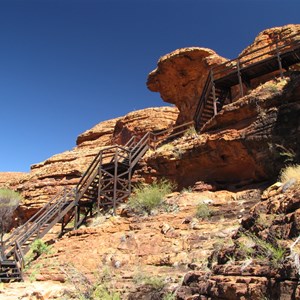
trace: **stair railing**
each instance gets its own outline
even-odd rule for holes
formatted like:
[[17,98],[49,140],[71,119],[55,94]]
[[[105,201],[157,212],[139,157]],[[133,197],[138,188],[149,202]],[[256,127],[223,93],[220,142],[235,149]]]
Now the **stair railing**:
[[35,214],[24,224],[15,230],[7,239],[3,241],[3,249],[1,250],[5,251],[8,247],[12,247],[15,243],[17,239],[24,235],[28,232],[30,232],[36,228],[36,224],[40,223],[43,218],[57,206],[57,204],[61,202],[61,200],[66,193],[66,190],[63,190],[52,198],[49,202],[45,205]]
[[[49,207],[48,211],[46,211],[42,214],[39,214],[38,218],[28,225],[28,224],[21,226],[20,230],[16,234],[15,232],[5,241],[3,250],[6,256],[8,257],[13,254],[15,243],[18,242],[21,247],[33,236],[36,235],[36,238],[41,238],[52,228],[54,224],[58,222],[62,215],[65,215],[75,204],[74,190],[72,190],[67,193],[64,190],[64,194],[56,203]],[[28,247],[27,248],[22,250],[26,254]],[[48,225],[43,228],[46,224]]]
[[[275,41],[271,43],[255,49],[247,53],[243,54],[236,58],[228,61],[222,64],[212,67],[214,74],[215,79],[219,79],[226,75],[235,68],[237,71],[237,61],[240,60],[240,69],[252,63],[258,62],[260,61],[256,59],[262,58],[267,55],[273,56],[277,56],[277,52],[280,51],[281,53],[292,49],[300,45],[300,39],[296,40],[290,40],[296,37],[299,37],[299,33],[295,33],[297,34],[290,35],[285,38],[281,39],[275,39]],[[269,50],[262,52],[264,50],[269,48]]]
[[[274,42],[255,49],[247,53],[241,55],[237,58],[225,62],[225,63],[212,67],[208,76],[200,98],[195,111],[194,118],[196,129],[198,130],[200,129],[202,113],[207,103],[207,100],[212,91],[213,86],[214,82],[216,82],[220,79],[233,72],[237,72],[237,74],[239,81],[238,83],[240,87],[241,95],[243,95],[242,85],[241,80],[241,73],[242,69],[252,64],[259,63],[265,59],[273,57],[277,57],[278,62],[278,66],[281,76],[283,76],[281,60],[281,55],[289,51],[292,51],[300,48],[300,39],[294,39],[295,37],[299,37],[299,33],[295,33],[297,34],[289,35],[285,38],[277,38]],[[213,78],[211,77],[213,72]]]
[[204,87],[199,102],[198,102],[194,116],[194,120],[195,124],[197,130],[201,128],[198,128],[198,124],[200,124],[200,119],[203,111],[207,103],[207,100],[212,91],[213,85],[211,78],[212,78],[212,74],[213,70],[210,70]]
[[149,148],[150,146],[150,132],[147,132],[132,149],[131,152],[131,167],[133,168],[139,160]]
[[17,242],[15,243],[14,252],[14,257],[16,262],[16,266],[18,270],[20,277],[21,281],[23,278],[23,270],[25,266],[25,260],[23,252],[21,247],[19,243]]

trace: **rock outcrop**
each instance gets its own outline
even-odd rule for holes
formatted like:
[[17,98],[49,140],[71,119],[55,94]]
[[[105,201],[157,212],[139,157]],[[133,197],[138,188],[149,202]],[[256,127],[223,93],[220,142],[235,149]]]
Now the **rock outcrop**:
[[0,186],[1,188],[10,187],[11,182],[19,182],[27,178],[28,173],[22,172],[0,172]]
[[174,104],[178,107],[180,113],[179,114],[177,122],[178,125],[192,120],[195,112],[196,106],[200,97],[208,75],[210,68],[216,65],[226,62],[227,60],[219,55],[211,49],[195,47],[179,49],[160,58],[157,68],[150,73],[148,77],[147,85],[150,90],[154,92],[159,92],[163,100],[166,102]]
[[299,273],[299,239],[300,229],[299,225],[300,201],[299,183],[294,180],[282,185],[277,185],[266,191],[263,195],[260,203],[256,204],[250,212],[250,216],[244,218],[238,232],[233,235],[233,244],[214,251],[209,260],[210,271],[202,271],[190,272],[184,277],[183,285],[178,291],[177,300],[196,299],[226,299],[230,300],[247,299],[268,299],[277,300],[288,299],[295,300],[300,298]]
[[289,42],[296,41],[294,40],[299,40],[300,26],[299,24],[291,24],[283,26],[280,27],[276,27],[264,30],[258,34],[253,43],[247,47],[241,52],[239,56],[247,56],[247,60],[254,57],[248,54],[256,50],[255,57],[259,54],[264,54],[266,51],[266,49],[270,51],[271,49],[265,47],[278,41],[283,39]]
[[[38,270],[37,279],[64,282],[68,274],[74,271],[78,278],[92,279],[94,272],[106,274],[109,269],[109,287],[122,293],[122,299],[160,299],[169,292],[176,294],[177,300],[248,299],[300,300],[299,278],[300,228],[300,203],[299,184],[296,180],[275,184],[261,194],[267,184],[276,180],[282,167],[300,162],[300,73],[293,67],[283,79],[260,79],[265,83],[257,86],[246,95],[233,103],[225,105],[221,111],[204,125],[200,134],[190,129],[182,137],[168,141],[149,151],[138,166],[133,178],[135,182],[151,182],[165,177],[177,183],[178,192],[168,196],[164,209],[158,209],[148,216],[134,215],[125,204],[118,207],[117,216],[104,215],[87,222],[91,228],[81,228],[67,234],[55,243],[50,254],[41,256],[27,271],[28,276]],[[102,122],[79,136],[75,149],[54,156],[43,162],[33,166],[29,174],[11,174],[0,178],[0,185],[8,185],[21,191],[26,200],[21,207],[27,218],[37,208],[63,187],[73,187],[97,152],[103,147],[115,143],[125,144],[134,134],[140,137],[147,131],[160,132],[176,122],[180,124],[192,120],[197,102],[201,94],[210,68],[227,61],[209,49],[196,47],[179,49],[161,58],[156,69],[149,76],[147,84],[150,90],[160,92],[164,101],[175,104],[178,108],[162,108],[148,109],[131,113],[124,117]],[[274,39],[275,33],[287,36],[299,31],[299,24],[266,30],[259,35],[252,45],[245,49],[242,54],[248,53]],[[165,278],[165,288],[155,292],[136,282],[147,276]],[[209,209],[210,219],[195,217],[199,202]],[[44,238],[53,244],[61,228],[55,228]],[[185,274],[183,284],[179,278]],[[67,269],[75,265],[77,270]]]
[[163,177],[168,178],[178,183],[179,187],[186,187],[193,184],[198,180],[216,184],[220,187],[227,187],[231,184],[240,186],[244,184],[269,180],[275,180],[280,170],[287,161],[296,163],[300,161],[300,150],[299,146],[300,136],[300,118],[300,76],[297,72],[283,80],[268,82],[254,90],[250,94],[231,104],[224,106],[222,111],[207,123],[204,127],[201,134],[192,133],[159,148],[153,153],[146,157],[137,174],[148,181]]
[[145,109],[137,112],[133,112],[126,115],[125,117],[121,118],[116,122],[113,135],[114,137],[114,141],[118,144],[125,144],[134,134],[137,138],[141,138],[145,133],[150,132],[160,132],[168,128],[172,125],[174,125],[174,120],[176,120],[178,116],[178,111],[176,107],[163,107],[161,108]]

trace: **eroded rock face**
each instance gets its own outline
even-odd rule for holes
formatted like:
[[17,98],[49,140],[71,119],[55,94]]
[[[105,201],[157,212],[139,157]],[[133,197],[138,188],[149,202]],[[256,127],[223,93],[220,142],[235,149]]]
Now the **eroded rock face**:
[[[278,40],[280,40],[284,39],[288,43],[295,40],[299,40],[300,26],[300,24],[289,24],[291,25],[287,25],[279,27],[275,27],[268,29],[264,30],[258,34],[253,43],[246,48],[241,52],[239,56],[249,55],[246,58],[250,58],[254,57],[248,54],[254,51],[256,51],[255,57],[256,56],[261,53],[262,54],[268,51],[269,48],[265,48],[264,47],[274,43]],[[258,49],[263,48],[262,51]],[[294,35],[298,35],[299,36],[294,36]]]
[[0,172],[0,188],[10,187],[10,182],[21,181],[24,179],[26,179],[26,177],[28,174],[24,172]]
[[162,98],[166,102],[171,103],[176,105],[180,112],[178,117],[177,124],[181,124],[192,120],[194,115],[197,103],[200,97],[209,72],[210,68],[218,64],[224,63],[227,60],[219,55],[211,49],[195,47],[179,49],[160,58],[157,68],[148,75],[147,87],[154,92],[159,92]]
[[212,119],[204,126],[202,135],[193,134],[174,141],[157,149],[155,153],[145,157],[145,162],[140,164],[140,169],[136,174],[149,182],[154,179],[164,177],[174,181],[181,187],[186,187],[200,180],[205,182],[218,183],[223,188],[231,184],[236,184],[240,185],[267,180],[274,180],[278,175],[280,170],[285,164],[287,160],[292,159],[294,163],[300,162],[300,151],[299,147],[300,137],[300,78],[299,74],[294,73],[292,78],[277,82],[268,82],[236,102],[225,106],[221,112]]
[[114,141],[118,144],[125,144],[134,134],[137,138],[141,138],[145,133],[150,132],[159,132],[164,130],[174,124],[178,116],[178,109],[175,107],[163,107],[161,108],[150,108],[138,111],[133,112],[126,115],[125,117],[121,118],[116,122],[113,135],[114,135]]
[[104,147],[115,143],[124,144],[132,135],[142,136],[146,131],[157,130],[163,130],[174,124],[178,114],[178,108],[164,107],[158,108],[150,108],[133,112],[123,117],[105,121],[100,123],[78,136],[77,141],[77,145],[74,149],[55,155],[40,163],[31,166],[31,170],[28,174],[10,173],[0,173],[0,186],[7,186],[20,191],[25,200],[22,204],[22,213],[23,219],[27,219],[31,215],[41,206],[64,188],[70,188],[74,187],[97,153]]

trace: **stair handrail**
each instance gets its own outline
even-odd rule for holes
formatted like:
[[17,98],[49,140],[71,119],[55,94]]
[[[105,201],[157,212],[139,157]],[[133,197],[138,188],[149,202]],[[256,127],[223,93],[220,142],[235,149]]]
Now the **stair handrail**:
[[[25,231],[19,230],[17,234],[12,235],[5,241],[3,247],[4,245],[3,251],[8,250],[8,251],[4,254],[9,255],[12,249],[13,245],[17,242],[22,246],[31,236],[38,232],[43,225],[48,221],[56,215],[54,214],[60,210],[67,202],[73,202],[70,200],[69,200],[68,196],[72,196],[74,189],[73,189],[68,192],[69,193],[64,193],[64,196],[59,199],[54,205],[50,206],[50,208],[38,217],[38,219],[31,223],[29,227],[24,228],[26,227],[21,226],[21,229],[25,228]],[[73,200],[74,202],[75,201],[75,197],[73,195]]]
[[[234,59],[229,60],[219,65],[217,65],[211,68],[205,84],[200,98],[198,102],[194,116],[196,127],[199,126],[200,121],[201,113],[206,104],[208,96],[211,91],[212,87],[212,82],[211,75],[213,71],[214,77],[214,81],[225,76],[227,71],[233,71],[236,67],[236,72],[238,72],[238,67],[237,62],[241,63],[240,68],[242,68],[246,64],[252,61],[258,60],[252,63],[258,63],[265,59],[257,60],[257,59],[265,56],[270,54],[272,58],[279,54],[281,55],[288,51],[296,50],[296,47],[300,45],[300,39],[292,39],[299,36],[299,33],[294,33],[296,34],[289,35],[284,38],[277,38],[272,42],[248,52],[241,55]],[[261,51],[265,49],[270,49],[263,52]],[[252,55],[252,57],[248,57]]]
[[8,238],[3,241],[3,243],[5,243],[12,239],[14,236],[19,235],[19,234],[22,230],[27,231],[33,223],[37,222],[43,215],[46,211],[47,212],[49,207],[56,204],[58,198],[59,199],[60,199],[62,195],[66,193],[66,189],[64,189],[60,191],[60,192],[50,199],[50,201],[48,202],[41,208],[28,220],[21,226],[15,230],[13,232]]
[[149,149],[150,145],[150,132],[147,132],[131,151],[130,164],[132,168],[134,167],[141,157],[145,151]]
[[[190,121],[179,125],[173,126],[171,126],[165,130],[162,131],[158,133],[150,132],[150,141],[157,144],[158,143],[164,140],[180,135],[185,132],[192,126],[194,126],[195,122],[194,121]],[[170,134],[166,137],[164,136],[169,132],[173,132],[175,131],[177,132]],[[185,127],[186,128],[180,131],[176,131],[179,129],[183,127]],[[162,137],[159,137],[160,136]]]
[[23,270],[25,266],[25,258],[21,247],[19,243],[16,240],[15,247],[14,255],[15,257],[16,265],[18,269],[21,279],[23,278]]
[[[300,45],[300,39],[298,40],[292,40],[287,43],[283,43],[297,36],[299,36],[299,33],[295,33],[297,34],[290,35],[285,38],[281,39],[277,39],[273,42],[263,46],[255,49],[247,53],[245,53],[233,59],[229,60],[222,64],[213,67],[212,66],[211,71],[212,69],[216,78],[219,74],[226,73],[224,72],[228,70],[231,70],[239,59],[242,68],[242,64],[244,64],[248,63],[253,60],[266,55],[273,53],[276,49],[276,44],[279,43],[278,48],[280,50],[284,49],[289,50],[288,46],[289,47],[293,45],[295,46]],[[242,60],[245,58],[266,48],[271,48],[270,50],[259,54],[246,60]],[[275,46],[274,50],[270,47]],[[222,76],[218,77],[221,78]],[[272,55],[275,56],[275,54]]]
[[[204,88],[198,103],[195,111],[194,118],[195,126],[199,125],[198,124],[199,119],[204,108],[207,102],[207,99],[212,90],[212,88],[211,75],[213,71],[212,68],[209,72]],[[200,128],[195,128],[198,129]]]
[[150,132],[146,132],[148,133],[145,133],[141,139],[136,144],[131,150],[131,152],[136,152],[137,150],[137,148],[138,150],[143,143],[144,145],[145,140],[146,141],[148,142],[149,140]]
[[[96,167],[98,166],[101,155],[104,151],[106,151],[117,148],[116,147],[116,145],[111,145],[113,146],[108,146],[100,150],[95,157],[79,181],[76,187],[79,192],[81,189],[90,177],[94,172]],[[123,149],[124,149],[131,146],[135,139],[135,136],[133,136],[125,145]]]

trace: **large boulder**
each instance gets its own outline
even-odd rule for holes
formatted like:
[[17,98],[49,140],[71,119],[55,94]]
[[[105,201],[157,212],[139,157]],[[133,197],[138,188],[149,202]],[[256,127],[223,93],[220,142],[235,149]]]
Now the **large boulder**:
[[181,124],[192,120],[196,109],[196,106],[200,97],[211,67],[226,62],[227,60],[219,55],[214,51],[207,48],[192,47],[190,48],[184,48],[176,50],[160,58],[157,65],[157,68],[149,74],[147,84],[148,89],[154,92],[159,92],[162,98],[166,102],[171,103],[176,105],[180,112],[178,117],[177,124]]

